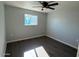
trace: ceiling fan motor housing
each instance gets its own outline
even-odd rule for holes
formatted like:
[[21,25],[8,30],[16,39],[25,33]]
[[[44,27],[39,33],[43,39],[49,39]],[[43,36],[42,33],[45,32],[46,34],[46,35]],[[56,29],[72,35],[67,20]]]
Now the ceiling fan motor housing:
[[43,7],[47,7],[48,5],[48,3],[47,2],[43,2]]

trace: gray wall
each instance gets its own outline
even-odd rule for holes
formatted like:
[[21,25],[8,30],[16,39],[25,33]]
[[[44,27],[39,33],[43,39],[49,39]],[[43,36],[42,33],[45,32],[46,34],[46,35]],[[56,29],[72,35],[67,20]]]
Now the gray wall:
[[[6,18],[5,16],[6,20],[6,35],[7,41],[19,40],[20,39],[31,37],[42,35],[45,35],[46,31],[45,32],[46,24],[45,26],[46,21],[46,17],[45,19],[46,15],[42,13],[29,10],[27,10],[19,8],[9,6],[5,6],[5,14]],[[38,17],[38,25],[36,26],[24,26],[24,14],[28,14],[37,15]]]
[[75,6],[75,8],[71,6],[69,7],[67,4],[66,6],[62,5],[64,7],[59,6],[61,7],[57,7],[57,8],[54,12],[48,13],[47,22],[47,35],[52,38],[54,38],[59,41],[71,46],[75,48],[77,48],[78,43],[77,40],[79,40],[79,8]]
[[5,48],[5,24],[4,11],[4,7],[2,2],[0,2],[0,57],[4,56]]
[[[59,4],[57,8],[56,6],[56,10],[47,14],[47,15],[43,13],[32,11],[18,8],[9,6],[5,6],[5,10],[6,22],[6,35],[7,41],[9,41],[18,40],[22,38],[22,39],[25,38],[32,37],[36,36],[43,35],[47,34],[47,36],[54,38],[59,41],[71,46],[75,48],[77,48],[77,40],[79,40],[79,9],[78,5],[79,3],[77,2],[59,2]],[[29,14],[38,15],[38,25],[36,26],[29,26],[31,27],[27,26],[24,26],[23,22],[24,20],[24,14]],[[47,19],[47,23],[46,21]]]

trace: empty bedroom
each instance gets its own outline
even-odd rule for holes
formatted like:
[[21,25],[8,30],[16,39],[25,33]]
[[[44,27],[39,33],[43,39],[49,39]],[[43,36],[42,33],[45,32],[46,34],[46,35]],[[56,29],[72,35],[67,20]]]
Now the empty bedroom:
[[0,28],[1,26],[0,33],[0,56],[9,57],[78,57],[79,55],[78,47],[79,41],[79,1],[1,1],[0,4]]

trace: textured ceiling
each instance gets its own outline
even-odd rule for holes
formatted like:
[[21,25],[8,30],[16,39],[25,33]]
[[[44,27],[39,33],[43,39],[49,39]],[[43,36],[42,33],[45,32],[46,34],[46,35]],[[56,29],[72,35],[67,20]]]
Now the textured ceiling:
[[[41,11],[41,7],[36,8],[36,7],[33,6],[39,6],[41,4],[37,1],[4,1],[4,4],[16,7],[18,7],[31,10],[42,12],[48,12],[46,13],[54,11],[54,10],[46,9],[48,10]],[[60,4],[58,6],[54,6],[55,10],[64,9],[66,9],[70,8],[74,9],[77,8],[75,9],[79,8],[79,1],[56,1]]]

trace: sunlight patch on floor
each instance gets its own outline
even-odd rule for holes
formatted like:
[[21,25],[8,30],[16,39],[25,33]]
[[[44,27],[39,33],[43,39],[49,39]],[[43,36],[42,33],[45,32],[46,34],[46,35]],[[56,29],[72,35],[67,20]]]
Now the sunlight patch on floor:
[[47,53],[43,47],[44,46],[39,46],[41,47],[38,47],[29,51],[24,52],[24,57],[49,57]]

